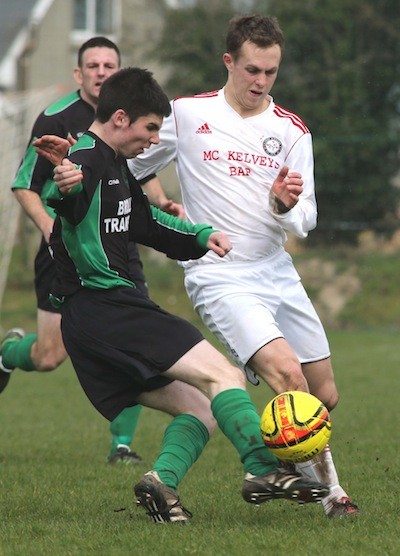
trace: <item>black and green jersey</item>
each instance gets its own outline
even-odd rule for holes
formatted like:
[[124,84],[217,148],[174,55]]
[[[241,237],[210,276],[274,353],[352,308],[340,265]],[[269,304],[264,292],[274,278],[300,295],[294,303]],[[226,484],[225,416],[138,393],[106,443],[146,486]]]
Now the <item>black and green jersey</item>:
[[202,257],[207,251],[206,246],[209,236],[214,230],[208,225],[193,225],[168,214],[150,205],[140,186],[127,168],[126,160],[116,156],[114,150],[90,131],[83,135],[70,151],[69,159],[83,169],[83,183],[75,187],[72,193],[61,199],[58,191],[54,190],[52,203],[59,215],[56,220],[51,242],[57,267],[58,287],[54,293],[58,298],[71,294],[82,286],[94,289],[108,289],[120,286],[135,286],[129,274],[128,242],[133,241],[152,247],[167,254],[171,258],[183,260]]
[[45,203],[53,182],[53,165],[43,157],[37,155],[31,142],[45,134],[51,134],[66,138],[69,132],[76,140],[89,128],[93,121],[95,113],[94,108],[81,98],[78,90],[63,97],[51,105],[39,115],[32,129],[32,133],[24,156],[12,185],[12,189],[29,189],[36,192],[40,196],[47,211],[54,217],[54,211]]

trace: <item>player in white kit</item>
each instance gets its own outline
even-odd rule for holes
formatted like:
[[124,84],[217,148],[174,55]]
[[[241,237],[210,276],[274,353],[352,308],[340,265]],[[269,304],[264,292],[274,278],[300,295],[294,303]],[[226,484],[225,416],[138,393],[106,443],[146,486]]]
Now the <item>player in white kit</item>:
[[[130,162],[130,169],[146,190],[147,182],[153,190],[159,185],[157,173],[174,160],[181,186],[183,204],[189,222],[208,222],[229,236],[234,248],[222,259],[210,252],[201,259],[184,263],[186,288],[191,301],[207,326],[220,340],[253,381],[256,375],[265,381],[275,393],[291,390],[311,391],[331,410],[337,405],[338,397],[326,334],[289,255],[285,250],[286,231],[304,239],[317,224],[317,209],[314,187],[314,163],[311,133],[298,116],[276,104],[269,94],[276,78],[281,61],[284,39],[276,20],[270,17],[246,16],[234,18],[230,23],[227,36],[227,51],[222,58],[229,74],[226,84],[222,90],[172,100],[172,115],[165,119],[160,134],[160,143]],[[355,515],[360,511],[340,485],[329,447],[313,461],[298,465],[303,474],[317,478],[330,485],[330,495],[322,501],[328,517]]]

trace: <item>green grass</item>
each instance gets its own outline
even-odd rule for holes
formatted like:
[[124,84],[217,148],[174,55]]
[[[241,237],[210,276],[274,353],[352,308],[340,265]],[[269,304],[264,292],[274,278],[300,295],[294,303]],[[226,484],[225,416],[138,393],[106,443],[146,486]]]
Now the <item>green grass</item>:
[[[287,502],[273,502],[257,508],[244,503],[239,495],[243,472],[233,449],[219,432],[212,439],[204,454],[181,485],[180,492],[184,502],[195,515],[189,527],[155,527],[142,512],[134,507],[132,487],[143,471],[149,468],[158,451],[163,431],[170,418],[144,408],[134,447],[146,459],[143,466],[129,469],[108,466],[105,462],[109,442],[108,425],[87,402],[68,363],[55,372],[45,375],[16,373],[1,398],[0,413],[3,431],[0,452],[0,521],[1,555],[127,555],[137,552],[144,555],[162,554],[241,555],[247,553],[309,555],[315,554],[396,555],[400,549],[396,527],[399,483],[397,427],[398,373],[400,354],[395,334],[372,332],[335,332],[330,335],[335,363],[337,380],[342,396],[341,404],[333,414],[333,432],[331,444],[343,484],[362,508],[362,515],[353,520],[329,521],[318,506],[299,507]],[[250,389],[258,407],[262,409],[271,396],[265,386]]]
[[358,275],[362,284],[362,289],[348,304],[343,310],[341,321],[344,326],[355,327],[362,327],[369,326],[380,327],[384,326],[393,329],[400,329],[400,301],[399,288],[400,258],[397,253],[392,255],[384,255],[374,252],[357,256],[354,261],[357,266]]
[[[94,410],[86,399],[68,362],[52,373],[44,374],[15,372],[0,400],[0,419],[2,426],[0,449],[0,556],[76,556],[181,555],[223,556],[248,554],[281,556],[341,555],[374,556],[397,555],[400,551],[397,527],[399,475],[398,456],[398,370],[400,366],[400,349],[396,332],[376,328],[374,330],[329,331],[337,382],[341,395],[341,402],[333,414],[333,430],[331,445],[342,483],[362,509],[362,514],[356,519],[334,521],[326,519],[320,506],[311,505],[302,507],[283,501],[265,504],[257,508],[243,502],[240,495],[242,472],[236,453],[219,431],[215,434],[203,455],[180,486],[181,498],[195,516],[188,527],[153,525],[143,511],[135,508],[132,487],[144,471],[149,469],[158,452],[163,432],[170,418],[144,408],[133,447],[144,457],[144,465],[133,468],[110,467],[105,462],[110,440],[107,422]],[[153,297],[168,309],[184,315],[199,324],[182,290],[182,275],[179,269],[168,270],[164,266],[149,264],[146,269]],[[22,293],[8,289],[2,319],[4,328],[14,325],[33,326],[30,310],[34,303],[31,292]],[[260,412],[272,395],[265,386],[250,389]]]

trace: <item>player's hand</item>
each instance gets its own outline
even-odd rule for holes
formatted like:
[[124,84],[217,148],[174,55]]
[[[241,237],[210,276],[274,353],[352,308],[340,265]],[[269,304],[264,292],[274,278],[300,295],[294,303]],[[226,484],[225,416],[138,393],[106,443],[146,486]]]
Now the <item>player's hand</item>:
[[67,159],[63,159],[61,164],[57,165],[54,169],[54,180],[57,186],[61,193],[65,195],[71,192],[73,188],[81,183],[83,179],[83,174],[81,170],[76,168],[76,167],[72,162]]
[[36,151],[39,155],[43,156],[55,166],[61,163],[74,141],[73,137],[69,133],[68,140],[55,135],[44,135],[33,142]]
[[[284,165],[280,171],[272,186],[272,190],[278,201],[283,204],[286,209],[289,210],[297,204],[299,196],[303,190],[303,182],[301,174],[297,172],[290,172],[288,167]],[[280,211],[285,213],[285,210]]]
[[72,146],[77,143],[77,139],[73,139],[75,138],[71,135],[70,131],[67,135],[67,139],[70,144],[70,146]]
[[174,200],[168,199],[158,208],[160,208],[165,212],[181,219],[185,219],[185,213],[182,205],[173,201]]
[[214,251],[218,256],[223,257],[232,250],[232,245],[228,237],[225,233],[221,232],[213,232],[209,237],[207,244],[208,249]]

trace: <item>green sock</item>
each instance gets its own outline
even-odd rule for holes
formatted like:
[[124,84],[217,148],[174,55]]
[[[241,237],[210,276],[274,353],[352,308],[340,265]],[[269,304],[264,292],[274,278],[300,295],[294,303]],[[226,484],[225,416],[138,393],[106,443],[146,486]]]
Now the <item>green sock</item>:
[[157,459],[155,464],[152,469],[157,472],[161,480],[167,485],[173,488],[176,488],[189,469],[195,462],[201,454],[205,447],[209,439],[209,434],[207,429],[203,423],[194,416],[187,414],[181,414],[174,418],[172,422],[167,427],[164,434],[161,452]]
[[32,371],[36,370],[31,358],[30,354],[32,346],[37,340],[37,334],[29,334],[19,340],[9,341],[6,342],[2,349],[3,364],[10,369],[18,368],[24,371]]
[[233,444],[239,453],[245,471],[257,475],[271,472],[278,467],[278,461],[274,455],[269,451],[263,442],[260,429],[260,418],[252,401],[247,391],[235,388],[223,391],[212,400],[211,408],[221,430]]
[[112,435],[112,440],[110,454],[111,455],[115,453],[119,444],[123,444],[129,446],[131,445],[137,426],[139,417],[142,407],[141,405],[136,405],[134,406],[125,408],[110,424],[110,431]]

